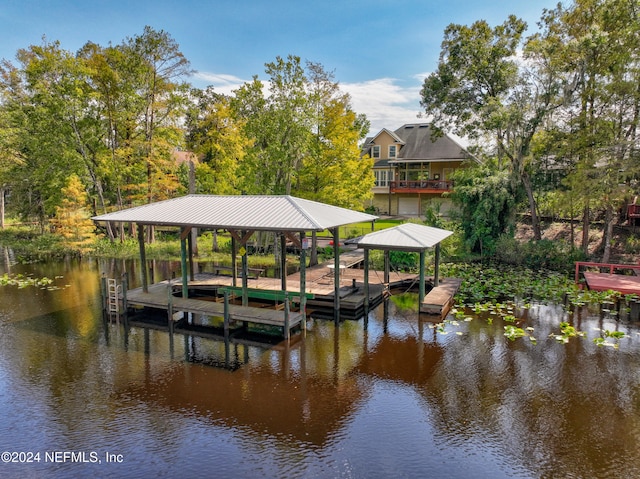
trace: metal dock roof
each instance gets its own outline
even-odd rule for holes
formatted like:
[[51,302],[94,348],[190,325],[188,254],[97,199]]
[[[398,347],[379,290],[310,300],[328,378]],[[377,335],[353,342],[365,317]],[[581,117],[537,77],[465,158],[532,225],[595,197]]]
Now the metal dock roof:
[[119,222],[171,226],[243,230],[286,231],[319,231],[353,223],[376,220],[377,216],[287,195],[245,196],[189,195],[118,211],[93,217],[93,221]]

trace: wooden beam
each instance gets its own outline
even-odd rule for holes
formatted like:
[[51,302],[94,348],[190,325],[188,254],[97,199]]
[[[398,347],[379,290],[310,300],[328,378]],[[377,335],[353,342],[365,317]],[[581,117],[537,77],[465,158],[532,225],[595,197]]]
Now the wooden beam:
[[255,231],[256,230],[249,230],[243,233],[235,230],[227,230],[233,238],[234,238],[243,246],[245,246],[250,237],[252,236]]
[[181,240],[185,240],[190,233],[192,228],[191,226],[187,226],[182,229],[180,237]]
[[[290,232],[285,232],[284,234],[286,238],[290,240],[297,248],[301,249],[301,240],[294,234]],[[303,236],[304,232],[301,232],[301,239]]]

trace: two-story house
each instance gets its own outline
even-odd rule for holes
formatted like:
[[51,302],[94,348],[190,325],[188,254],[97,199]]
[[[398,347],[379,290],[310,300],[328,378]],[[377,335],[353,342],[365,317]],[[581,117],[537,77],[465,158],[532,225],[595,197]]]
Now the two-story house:
[[461,167],[464,161],[473,158],[459,143],[449,136],[445,135],[432,141],[431,130],[428,123],[406,124],[394,131],[383,129],[373,137],[368,137],[363,146],[362,156],[369,155],[374,161],[374,172],[376,179],[373,198],[370,203],[381,214],[408,216],[421,216],[430,203],[435,207],[434,201],[438,201],[440,213],[445,214],[451,209],[451,201],[445,194],[452,191],[454,185],[449,176],[454,170]]

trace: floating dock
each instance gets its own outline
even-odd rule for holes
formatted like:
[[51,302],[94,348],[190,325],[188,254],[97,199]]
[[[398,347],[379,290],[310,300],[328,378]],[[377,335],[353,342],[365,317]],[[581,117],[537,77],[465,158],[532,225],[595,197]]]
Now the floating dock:
[[438,286],[432,288],[420,303],[420,312],[442,318],[448,313],[453,304],[455,294],[456,294],[461,284],[462,280],[457,278],[448,278],[440,281]]

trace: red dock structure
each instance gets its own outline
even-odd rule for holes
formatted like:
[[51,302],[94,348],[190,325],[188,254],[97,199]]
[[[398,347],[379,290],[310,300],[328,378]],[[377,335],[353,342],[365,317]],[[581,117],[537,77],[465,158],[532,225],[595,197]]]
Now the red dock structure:
[[[617,291],[623,294],[635,294],[640,295],[640,276],[637,274],[640,269],[640,264],[619,264],[586,262],[576,262],[575,273],[575,282],[579,284],[580,280],[581,268],[587,268],[596,269],[599,271],[582,271],[586,286],[591,290],[598,291],[606,291],[610,290]],[[631,274],[621,274],[621,272],[631,272]],[[604,273],[603,270],[609,270]]]

